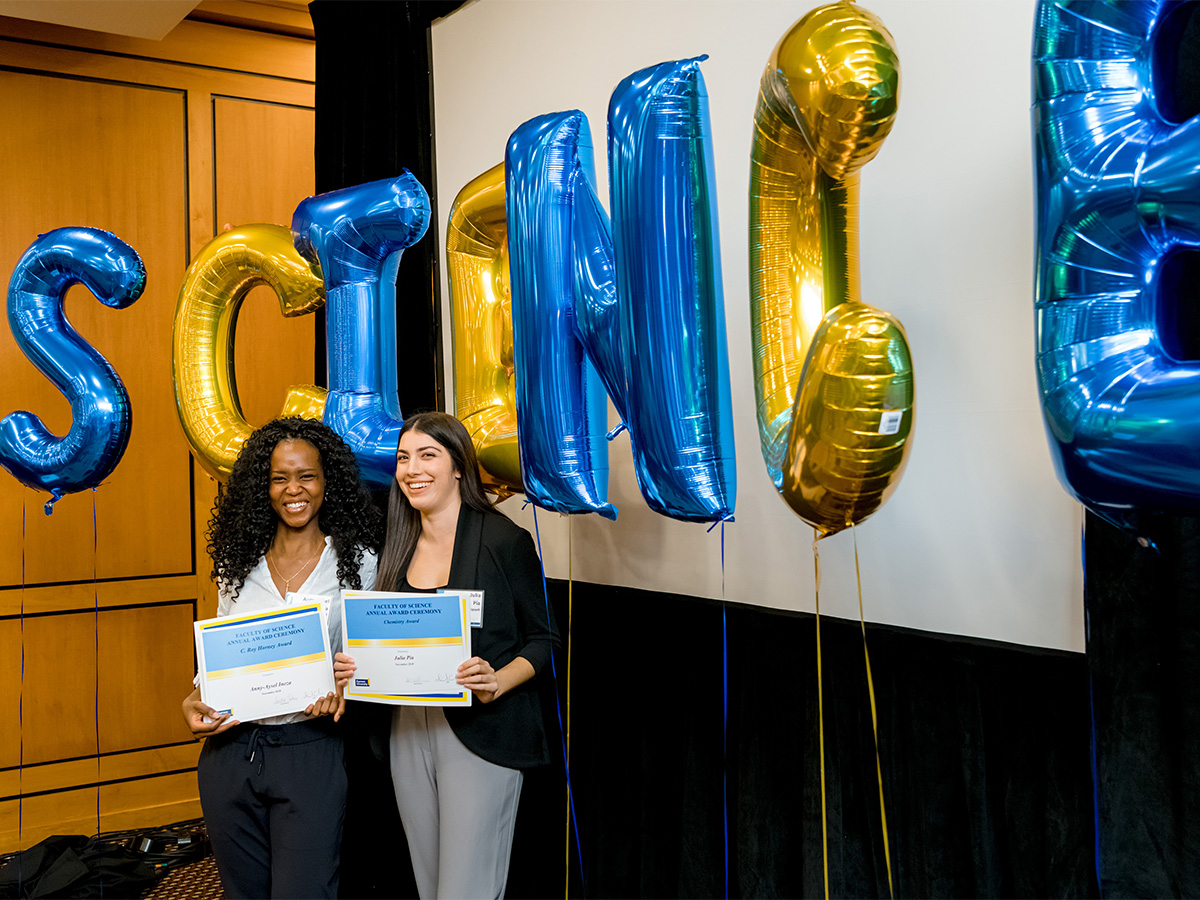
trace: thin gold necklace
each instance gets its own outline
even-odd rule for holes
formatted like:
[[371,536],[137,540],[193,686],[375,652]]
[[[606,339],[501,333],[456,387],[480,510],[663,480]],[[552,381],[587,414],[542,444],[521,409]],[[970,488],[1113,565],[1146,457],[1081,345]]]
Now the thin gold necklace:
[[285,578],[275,565],[272,564],[268,552],[265,556],[267,562],[270,570],[278,577],[284,580],[285,584],[283,593],[286,597],[290,587],[290,581],[294,579],[304,571],[325,545],[323,540],[319,545],[317,550],[309,556],[299,569],[290,578]]

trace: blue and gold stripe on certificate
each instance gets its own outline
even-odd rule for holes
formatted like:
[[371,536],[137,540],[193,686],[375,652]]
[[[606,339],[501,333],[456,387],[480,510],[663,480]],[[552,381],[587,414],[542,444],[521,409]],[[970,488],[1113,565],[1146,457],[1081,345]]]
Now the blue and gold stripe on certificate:
[[461,694],[456,693],[450,694],[429,693],[419,694],[390,694],[355,691],[347,695],[349,699],[362,700],[371,699],[394,702],[404,701],[425,702],[433,700],[440,701],[438,705],[469,705],[471,701],[470,691],[465,691]]
[[207,672],[206,676],[208,680],[212,680],[252,674],[268,670],[275,670],[310,664],[326,658],[323,652],[304,655],[278,661],[271,661]]
[[196,622],[201,631],[218,630],[231,628],[249,621],[254,621],[266,624],[276,619],[293,616],[302,613],[312,612],[320,609],[320,602],[281,608],[275,611],[249,613],[241,615],[223,617],[206,622]]
[[465,641],[459,636],[448,636],[444,637],[422,638],[368,638],[348,639],[346,643],[348,647],[429,647],[462,645]]

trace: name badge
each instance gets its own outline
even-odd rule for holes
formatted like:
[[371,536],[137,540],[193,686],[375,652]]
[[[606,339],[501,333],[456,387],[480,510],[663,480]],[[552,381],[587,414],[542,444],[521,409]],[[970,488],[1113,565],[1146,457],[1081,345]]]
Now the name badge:
[[464,590],[448,588],[439,589],[438,593],[458,594],[468,600],[468,620],[471,628],[481,628],[483,619],[484,590]]
[[331,597],[308,593],[288,592],[284,599],[286,606],[292,606],[316,603],[320,603],[328,621],[331,614]]

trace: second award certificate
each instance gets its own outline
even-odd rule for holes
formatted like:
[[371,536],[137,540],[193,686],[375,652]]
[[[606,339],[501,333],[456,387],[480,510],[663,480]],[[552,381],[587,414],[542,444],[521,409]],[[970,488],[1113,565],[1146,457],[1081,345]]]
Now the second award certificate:
[[451,706],[470,706],[472,693],[456,684],[457,667],[471,656],[467,598],[456,594],[404,593],[365,591],[343,591],[343,634],[347,654],[355,659],[357,671],[345,691],[345,698],[402,705]]

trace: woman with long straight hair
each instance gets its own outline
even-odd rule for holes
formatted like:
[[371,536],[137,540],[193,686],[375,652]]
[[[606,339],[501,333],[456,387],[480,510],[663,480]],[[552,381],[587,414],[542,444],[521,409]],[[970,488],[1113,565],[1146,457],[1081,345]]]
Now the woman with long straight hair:
[[[389,746],[393,783],[421,898],[497,898],[504,895],[523,770],[549,762],[539,697],[532,680],[548,668],[559,639],[545,597],[540,563],[529,533],[492,508],[483,490],[472,440],[462,423],[446,413],[424,413],[407,418],[401,433],[376,590],[390,591],[483,590],[482,624],[472,628],[472,656],[457,669],[457,683],[473,691],[473,704],[464,708],[398,706],[394,711]],[[338,686],[345,687],[355,670],[353,659],[340,653],[334,662]]]

